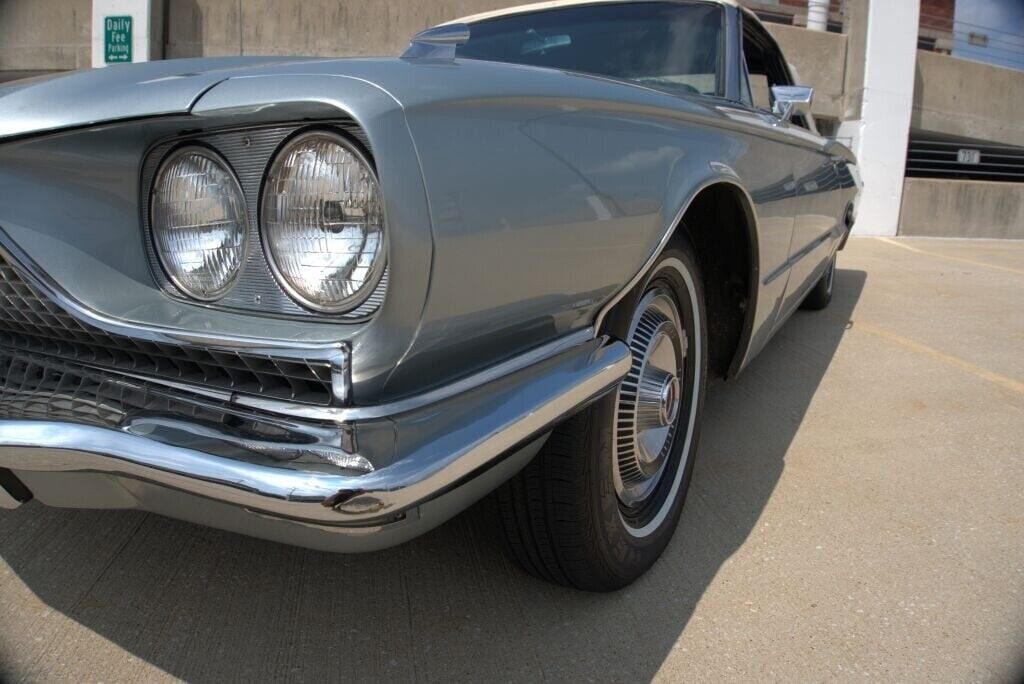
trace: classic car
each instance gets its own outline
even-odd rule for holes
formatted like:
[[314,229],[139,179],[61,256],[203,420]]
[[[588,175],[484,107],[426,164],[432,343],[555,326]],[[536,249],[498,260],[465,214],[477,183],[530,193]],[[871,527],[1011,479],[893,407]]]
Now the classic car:
[[420,535],[491,493],[511,552],[535,576],[585,590],[611,590],[630,584],[657,560],[677,525],[693,469],[707,382],[739,374],[795,309],[829,304],[837,255],[851,230],[859,181],[850,149],[815,132],[809,88],[798,86],[776,43],[754,15],[728,0],[544,3],[471,17],[420,32],[400,58],[208,58],[116,66],[12,83],[0,89],[0,501],[8,509],[33,498],[52,506],[137,509],[291,544],[344,553],[380,549]]

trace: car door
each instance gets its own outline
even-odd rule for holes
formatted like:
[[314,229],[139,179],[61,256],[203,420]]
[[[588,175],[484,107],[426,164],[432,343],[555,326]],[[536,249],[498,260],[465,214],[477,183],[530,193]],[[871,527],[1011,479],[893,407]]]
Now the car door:
[[770,114],[730,102],[717,104],[716,110],[749,134],[742,138],[744,153],[736,162],[736,171],[749,193],[757,220],[759,270],[759,292],[752,325],[747,358],[753,358],[768,340],[783,308],[789,269],[788,264],[794,224],[795,184],[793,170],[796,164],[796,150],[778,143],[774,138],[775,121]]
[[741,99],[771,122],[773,157],[791,166],[793,191],[791,202],[793,228],[785,262],[777,271],[768,275],[784,281],[782,300],[777,311],[776,326],[782,323],[799,303],[822,271],[835,243],[837,219],[841,212],[838,207],[838,176],[831,156],[825,149],[826,140],[817,134],[809,117],[795,116],[787,121],[773,113],[774,100],[772,90],[774,86],[794,85],[790,70],[773,38],[761,27],[753,22],[743,22],[743,73],[740,80]]
[[790,124],[791,134],[806,141],[808,145],[797,156],[795,169],[794,228],[789,258],[790,272],[783,309],[786,314],[796,308],[824,271],[836,243],[841,234],[838,230],[840,212],[838,191],[839,183],[837,170],[830,154],[824,150],[825,140],[796,124]]

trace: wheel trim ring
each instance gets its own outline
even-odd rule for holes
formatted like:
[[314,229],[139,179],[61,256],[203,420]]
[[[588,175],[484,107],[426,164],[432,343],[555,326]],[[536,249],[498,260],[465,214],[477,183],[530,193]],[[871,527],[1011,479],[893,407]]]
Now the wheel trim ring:
[[[678,464],[668,493],[661,507],[653,517],[641,527],[635,527],[626,520],[620,508],[618,513],[625,529],[631,536],[639,538],[645,537],[657,530],[664,521],[678,495],[683,475],[687,468],[694,435],[694,429],[699,401],[699,397],[692,395],[689,414],[686,418],[686,429],[683,437],[682,458]],[[690,309],[692,313],[692,348],[687,354],[695,354],[693,379],[690,385],[691,392],[695,392],[701,385],[701,362],[703,352],[700,332],[702,323],[693,277],[680,260],[672,258],[662,262],[659,272],[667,268],[675,270],[685,283],[690,302]],[[647,282],[651,281],[656,274],[652,273]]]
[[641,508],[656,490],[672,450],[676,424],[662,420],[665,414],[675,412],[674,408],[665,408],[663,400],[666,394],[675,395],[671,388],[684,367],[686,342],[679,310],[666,287],[656,287],[645,293],[635,311],[627,339],[633,354],[633,361],[630,372],[620,386],[616,399],[614,484],[619,501],[629,508]]

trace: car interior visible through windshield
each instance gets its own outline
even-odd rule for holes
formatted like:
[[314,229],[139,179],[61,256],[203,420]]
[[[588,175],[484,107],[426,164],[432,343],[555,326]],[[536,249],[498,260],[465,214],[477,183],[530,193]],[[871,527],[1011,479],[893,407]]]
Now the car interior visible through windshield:
[[457,49],[458,57],[554,68],[623,79],[679,93],[721,95],[721,41],[724,16],[720,7],[702,3],[687,4],[658,2],[593,5],[502,17],[473,24],[469,41]]

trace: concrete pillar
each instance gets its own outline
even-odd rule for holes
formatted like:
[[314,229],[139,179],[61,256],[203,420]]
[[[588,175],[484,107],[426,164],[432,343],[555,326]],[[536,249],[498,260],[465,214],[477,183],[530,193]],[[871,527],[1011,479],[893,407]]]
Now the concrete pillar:
[[854,234],[875,235],[896,235],[899,222],[908,136],[912,112],[918,26],[920,0],[869,0],[866,20],[859,28],[863,35],[850,35],[850,53],[859,52],[862,40],[864,59],[862,86],[847,82],[847,96],[855,101],[847,103],[847,112],[853,116],[840,124],[837,136],[849,142],[857,155],[864,186],[859,202]]
[[827,31],[830,6],[830,0],[807,0],[808,7],[807,14],[807,29],[819,31]]
[[92,0],[92,64],[94,68],[125,62],[142,62],[163,58],[163,28],[164,0]]

